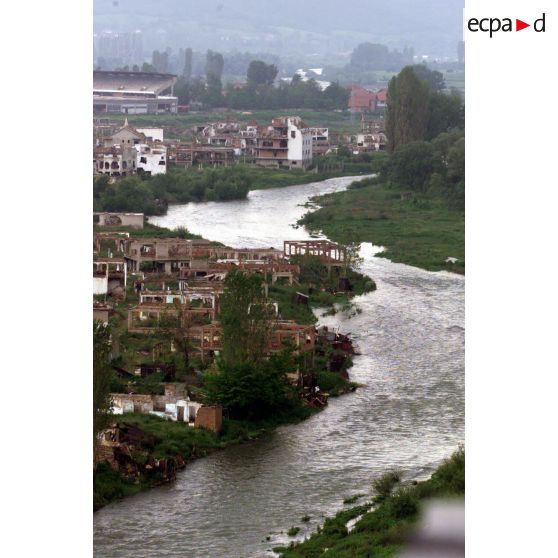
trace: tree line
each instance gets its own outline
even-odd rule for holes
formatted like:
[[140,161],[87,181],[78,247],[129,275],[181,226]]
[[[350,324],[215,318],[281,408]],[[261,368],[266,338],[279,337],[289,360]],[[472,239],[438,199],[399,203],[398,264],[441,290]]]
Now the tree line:
[[386,133],[388,137],[388,147],[391,152],[395,151],[401,146],[414,141],[430,141],[442,133],[452,129],[464,129],[464,106],[460,97],[456,94],[447,94],[443,92],[445,86],[442,73],[433,71],[422,65],[404,67],[399,74],[390,80],[388,90],[388,103],[386,125]]
[[260,60],[251,60],[246,73],[246,82],[241,84],[230,82],[223,86],[223,77],[224,59],[221,54],[208,51],[206,60],[205,77],[192,77],[185,74],[178,81],[174,89],[180,104],[200,103],[208,107],[225,107],[233,109],[274,109],[305,108],[330,110],[347,108],[349,92],[337,83],[333,83],[323,90],[315,80],[311,79],[304,81],[298,74],[294,75],[291,81],[281,81],[275,86],[278,70],[277,66]]
[[109,177],[105,175],[94,178],[94,211],[118,211],[141,212],[150,215],[165,214],[169,203],[184,203],[206,201],[221,201],[246,198],[254,180],[253,176],[242,167],[233,168],[209,168],[194,172],[183,169],[174,169],[170,172],[153,176],[141,175],[123,178],[114,184],[109,184]]

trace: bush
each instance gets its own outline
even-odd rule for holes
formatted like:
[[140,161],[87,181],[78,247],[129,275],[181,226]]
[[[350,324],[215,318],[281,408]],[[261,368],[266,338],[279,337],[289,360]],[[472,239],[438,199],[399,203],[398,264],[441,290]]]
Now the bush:
[[318,385],[322,391],[329,393],[334,395],[344,390],[345,386],[346,388],[347,381],[338,374],[334,372],[330,372],[325,370],[321,370],[316,373]]
[[405,519],[415,516],[418,510],[418,500],[416,495],[409,490],[405,489],[399,491],[388,500],[389,512],[397,519]]
[[287,535],[291,537],[293,537],[297,535],[300,531],[300,528],[298,527],[293,526],[287,531]]
[[377,494],[375,498],[375,502],[379,503],[383,501],[388,498],[391,494],[396,485],[400,482],[401,478],[401,473],[398,471],[390,471],[378,478],[373,481],[372,486],[374,490]]

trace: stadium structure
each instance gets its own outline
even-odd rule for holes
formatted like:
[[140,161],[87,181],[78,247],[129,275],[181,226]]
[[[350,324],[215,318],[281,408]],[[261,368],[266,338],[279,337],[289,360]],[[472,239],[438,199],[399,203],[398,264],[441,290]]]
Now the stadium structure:
[[177,75],[156,73],[115,71],[99,71],[93,71],[93,110],[95,114],[108,113],[141,114],[178,113],[178,99],[174,95],[174,86],[177,80]]

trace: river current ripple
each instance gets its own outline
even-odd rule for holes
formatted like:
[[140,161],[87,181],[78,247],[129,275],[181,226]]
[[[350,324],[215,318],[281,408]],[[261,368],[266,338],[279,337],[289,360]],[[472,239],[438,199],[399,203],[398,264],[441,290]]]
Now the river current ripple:
[[[379,249],[364,243],[362,271],[376,280],[378,291],[355,298],[361,313],[351,317],[341,314],[320,320],[353,336],[362,354],[355,357],[350,379],[365,385],[354,393],[330,400],[327,408],[304,423],[283,427],[262,439],[220,451],[190,464],[173,484],[156,488],[106,507],[94,515],[94,548],[96,558],[182,557],[187,558],[256,558],[269,556],[271,547],[290,540],[284,533],[293,525],[303,527],[299,537],[306,535],[325,518],[343,507],[342,498],[359,493],[369,493],[371,480],[389,468],[400,468],[408,478],[423,478],[464,439],[464,277],[444,272],[432,273],[374,256]],[[308,231],[291,227],[306,210],[302,205],[313,195],[342,190],[354,179],[349,176],[301,186],[251,192],[245,201],[192,204],[171,207],[166,216],[150,219],[153,223],[173,228],[184,224],[191,232],[237,247],[282,246],[282,240],[309,238]],[[300,521],[304,515],[312,517],[307,525]]]

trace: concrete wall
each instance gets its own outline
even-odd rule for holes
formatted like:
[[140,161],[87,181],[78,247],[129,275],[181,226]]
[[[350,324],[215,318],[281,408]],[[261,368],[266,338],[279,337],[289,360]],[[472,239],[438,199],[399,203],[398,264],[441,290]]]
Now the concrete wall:
[[167,151],[165,147],[150,148],[142,145],[143,146],[136,146],[138,150],[136,165],[137,169],[141,169],[145,172],[151,175],[162,174],[166,174],[167,166]]
[[139,133],[143,133],[148,141],[159,141],[164,142],[164,128],[135,128]]
[[104,322],[102,323],[107,323],[109,319],[110,314],[110,310],[108,309],[95,309],[94,307],[93,314],[93,318],[94,320]]
[[[99,214],[99,226],[125,226],[133,228],[142,229],[144,226],[144,213],[116,213],[112,212],[110,213],[107,212]],[[120,220],[120,224],[114,225],[110,222],[110,217],[116,217]]]
[[108,289],[108,279],[105,275],[105,277],[93,277],[93,295],[99,295],[106,294]]
[[304,168],[311,164],[312,158],[312,134],[311,129],[300,129],[289,120],[288,129],[288,159],[291,165],[295,162],[297,163],[295,167],[300,165],[300,168]]

